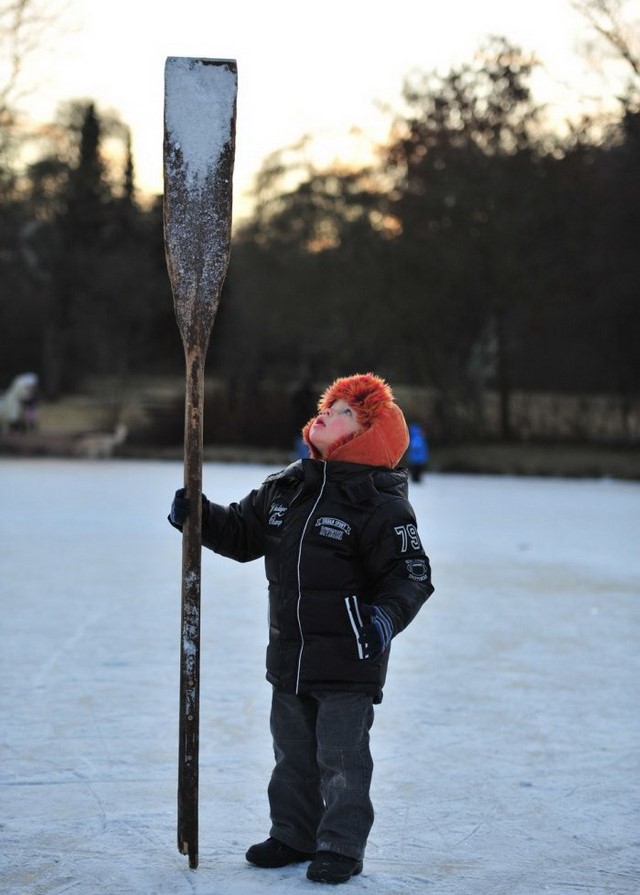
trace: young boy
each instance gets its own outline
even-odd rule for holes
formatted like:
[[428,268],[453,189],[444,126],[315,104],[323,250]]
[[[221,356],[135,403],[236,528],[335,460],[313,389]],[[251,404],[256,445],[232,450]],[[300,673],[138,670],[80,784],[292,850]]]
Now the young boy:
[[[395,469],[409,445],[407,425],[387,383],[371,373],[337,379],[320,398],[317,415],[302,430],[311,456],[267,478],[260,488],[227,507],[203,500],[202,544],[218,553],[242,562],[264,556],[270,603],[267,679],[272,685],[271,729],[276,763],[267,789],[272,823],[269,839],[248,849],[246,860],[263,868],[310,861],[306,876],[315,882],[342,883],[362,871],[364,850],[374,817],[369,793],[373,765],[368,738],[374,715],[373,705],[381,702],[392,638],[409,624],[432,592],[429,561],[419,539],[414,512],[407,498],[407,471]],[[181,488],[175,496],[168,520],[179,529],[188,514],[188,499]]]

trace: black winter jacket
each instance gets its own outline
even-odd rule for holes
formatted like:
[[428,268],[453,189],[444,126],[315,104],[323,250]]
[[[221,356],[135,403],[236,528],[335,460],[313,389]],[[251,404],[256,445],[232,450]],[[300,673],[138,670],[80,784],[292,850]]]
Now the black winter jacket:
[[418,537],[414,512],[408,500],[407,470],[393,470],[350,463],[303,459],[274,475],[238,503],[226,507],[209,502],[203,513],[203,545],[222,555],[244,562],[264,556],[269,594],[269,643],[267,651],[267,678],[278,690],[301,695],[316,690],[352,690],[371,694],[376,702],[381,701],[389,655],[389,648],[376,660],[360,659],[354,623],[345,600],[354,595],[360,604],[381,605],[392,623],[394,636],[407,626],[433,591],[429,562]]

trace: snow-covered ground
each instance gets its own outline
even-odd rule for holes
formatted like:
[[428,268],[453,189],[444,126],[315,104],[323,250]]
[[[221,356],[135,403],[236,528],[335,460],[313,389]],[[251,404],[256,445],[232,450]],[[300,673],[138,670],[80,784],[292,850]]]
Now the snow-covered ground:
[[[640,486],[633,483],[432,475],[410,490],[432,562],[436,592],[411,627],[394,644],[388,684],[373,727],[375,822],[362,875],[349,883],[349,891],[403,895],[636,894],[640,889]],[[13,895],[179,895],[246,895],[311,892],[302,866],[267,872],[245,864],[245,848],[269,832],[265,788],[272,764],[268,723],[269,688],[263,676],[267,607],[261,561],[242,566],[206,553],[203,557],[203,648],[201,711],[200,867],[192,872],[176,847],[175,817],[181,537],[165,521],[171,496],[182,480],[181,465],[173,462],[2,460],[0,466],[2,500],[0,686],[0,891]],[[223,502],[242,496],[273,470],[259,466],[207,464],[204,491]]]

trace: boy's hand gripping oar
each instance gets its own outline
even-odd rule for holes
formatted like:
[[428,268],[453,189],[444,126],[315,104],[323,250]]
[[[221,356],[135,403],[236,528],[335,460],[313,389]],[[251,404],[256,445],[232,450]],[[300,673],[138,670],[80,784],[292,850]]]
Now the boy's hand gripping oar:
[[204,368],[207,349],[229,261],[237,83],[237,70],[235,61],[168,57],[165,68],[164,195],[164,237],[167,266],[173,294],[175,313],[185,352],[186,378],[184,453],[184,484],[191,508],[183,529],[183,542],[178,794],[178,849],[188,856],[191,869],[198,865],[198,766],[200,635],[201,507],[204,388]]

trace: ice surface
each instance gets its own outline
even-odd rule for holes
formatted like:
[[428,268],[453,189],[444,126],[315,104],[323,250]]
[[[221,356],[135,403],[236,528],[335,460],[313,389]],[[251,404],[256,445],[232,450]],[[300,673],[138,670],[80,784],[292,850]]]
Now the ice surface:
[[[638,687],[640,676],[640,486],[628,483],[431,475],[410,490],[433,567],[436,592],[411,627],[394,644],[387,687],[373,729],[375,819],[362,875],[349,883],[349,891],[403,895],[636,894],[640,889],[640,733]],[[312,892],[301,866],[266,872],[245,864],[244,849],[267,835],[269,823],[265,791],[271,764],[268,722],[269,687],[264,680],[266,598],[261,561],[240,566],[206,552],[203,557],[200,832],[200,867],[192,872],[176,847],[177,696],[179,671],[180,535],[165,521],[171,498],[183,481],[180,463],[2,460],[0,464],[3,504],[0,574],[3,595],[0,652],[0,891],[13,895],[179,895],[247,895]],[[203,490],[223,502],[241,497],[273,470],[259,466],[206,464]]]

